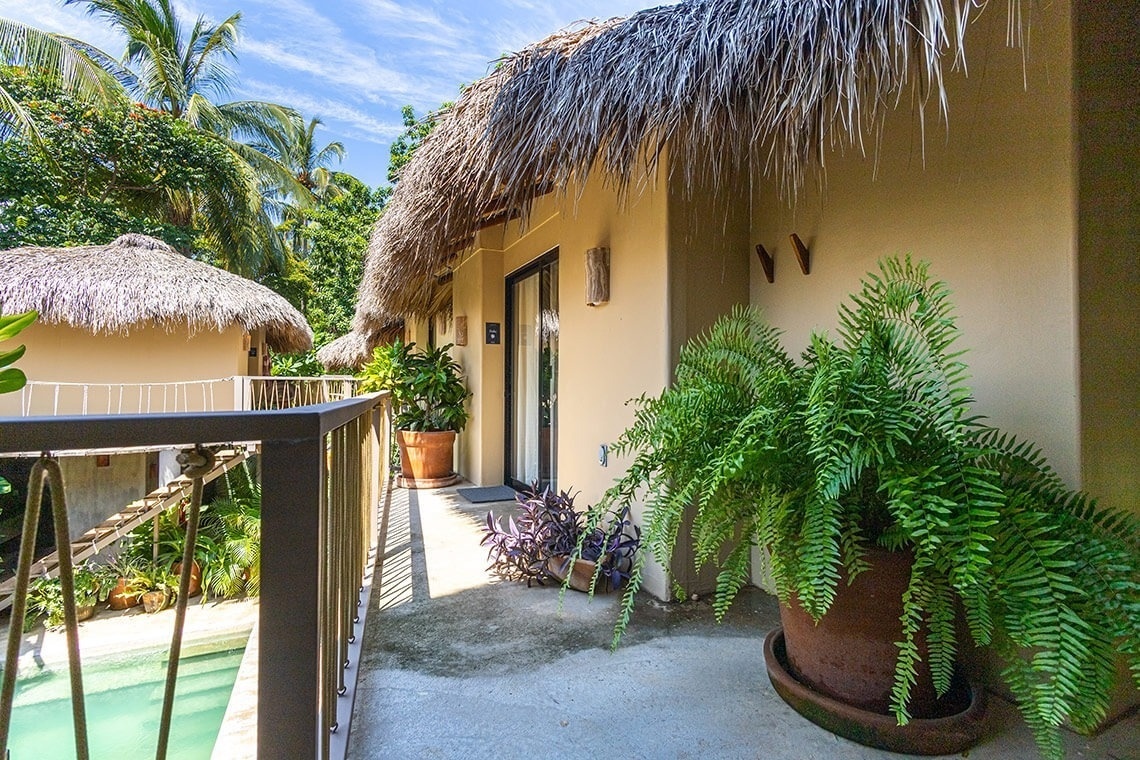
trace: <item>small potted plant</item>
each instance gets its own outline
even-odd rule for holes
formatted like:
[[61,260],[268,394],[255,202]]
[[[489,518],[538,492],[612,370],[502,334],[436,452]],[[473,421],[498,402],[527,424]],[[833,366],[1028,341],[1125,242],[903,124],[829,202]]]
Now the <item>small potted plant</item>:
[[109,608],[113,610],[123,610],[136,606],[141,603],[141,597],[144,591],[138,584],[136,579],[139,573],[140,565],[136,560],[125,553],[121,553],[99,568],[101,583],[108,591],[106,596]]
[[[54,629],[64,625],[64,598],[62,584],[58,577],[39,577],[32,582],[29,590],[27,610],[30,616],[25,619],[25,629],[39,614],[46,617],[46,628]],[[90,619],[95,613],[97,603],[105,598],[105,593],[101,595],[102,579],[99,570],[91,565],[85,564],[74,567],[74,596],[78,621]]]
[[135,578],[135,585],[144,590],[141,596],[142,603],[145,611],[149,614],[154,614],[164,609],[173,601],[177,594],[179,577],[171,573],[161,565],[152,563],[141,568]]
[[585,530],[582,514],[574,508],[574,496],[565,490],[557,494],[548,488],[540,492],[534,487],[517,497],[519,512],[517,518],[508,516],[506,525],[490,511],[486,516],[482,544],[489,547],[490,570],[503,580],[526,580],[528,584],[564,583],[577,590],[587,592],[592,589],[608,591],[620,588],[627,580],[640,544],[640,530],[632,524],[628,509],[612,513],[604,524]]
[[459,365],[449,354],[450,344],[431,350],[419,350],[414,343],[405,344],[398,339],[391,344],[376,348],[373,360],[362,369],[362,389],[366,391],[387,390],[391,394],[394,426],[400,454],[402,484],[408,487],[432,488],[450,484],[459,479],[452,469],[454,442],[457,433],[462,431],[469,419],[464,403],[471,394],[464,385]]

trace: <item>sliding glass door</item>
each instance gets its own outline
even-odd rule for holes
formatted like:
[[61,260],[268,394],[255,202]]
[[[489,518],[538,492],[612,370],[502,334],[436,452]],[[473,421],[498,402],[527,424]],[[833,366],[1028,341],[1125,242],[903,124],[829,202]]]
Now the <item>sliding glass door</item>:
[[506,483],[518,488],[537,483],[539,489],[556,485],[558,318],[558,262],[556,249],[507,278],[506,446]]

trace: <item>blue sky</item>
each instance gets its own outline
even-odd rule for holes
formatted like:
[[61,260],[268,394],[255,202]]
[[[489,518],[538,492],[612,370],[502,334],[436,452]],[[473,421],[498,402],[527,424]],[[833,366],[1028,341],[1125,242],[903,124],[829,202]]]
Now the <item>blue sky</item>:
[[[400,106],[411,103],[419,115],[456,96],[460,85],[482,77],[493,60],[578,20],[626,15],[646,7],[667,4],[672,0],[355,0],[346,3],[313,0],[175,0],[175,6],[188,27],[199,14],[216,21],[240,10],[242,14],[237,83],[229,98],[269,100],[298,108],[307,119],[318,115],[326,125],[317,132],[322,144],[340,139],[349,153],[341,167],[374,186],[385,182],[389,143],[401,132]],[[117,56],[123,52],[124,41],[80,6],[62,6],[62,0],[0,0],[0,16],[83,39]]]

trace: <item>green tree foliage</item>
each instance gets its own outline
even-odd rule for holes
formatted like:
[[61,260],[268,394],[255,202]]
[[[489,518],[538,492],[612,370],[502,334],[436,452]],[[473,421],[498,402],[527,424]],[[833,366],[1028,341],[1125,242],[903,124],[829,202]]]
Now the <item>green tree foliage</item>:
[[337,197],[344,192],[331,167],[345,158],[344,145],[337,140],[320,147],[315,137],[316,128],[323,122],[318,118],[312,118],[306,126],[302,123],[284,123],[266,133],[261,140],[255,141],[252,146],[281,164],[291,173],[295,181],[277,191],[281,217],[285,220],[282,229],[286,234],[294,255],[302,258],[308,255],[308,237],[301,233],[311,220],[304,212],[317,202]]
[[0,142],[0,248],[28,245],[60,246],[108,242],[124,232],[143,232],[163,239],[185,252],[215,248],[177,204],[178,196],[195,192],[217,206],[227,205],[235,213],[242,213],[242,197],[232,197],[225,188],[240,182],[243,169],[220,140],[168,115],[140,105],[123,102],[100,110],[16,69],[0,70],[0,85],[18,97],[43,138],[39,146],[27,139],[16,137]]
[[[372,189],[353,176],[335,172],[330,180],[342,189],[340,195],[325,198],[313,208],[299,211],[285,226],[293,225],[307,258],[291,258],[295,282],[307,277],[308,289],[295,304],[302,310],[314,331],[316,346],[323,345],[350,330],[370,232],[381,212],[387,195],[386,188]],[[274,356],[273,375],[321,374],[323,370],[311,352],[304,355]],[[290,298],[286,283],[275,280],[266,284]],[[290,292],[300,295],[302,289],[299,285]]]
[[362,278],[364,257],[371,231],[383,207],[384,194],[379,190],[373,190],[351,175],[336,173],[333,178],[344,190],[342,195],[325,201],[307,213],[308,223],[303,232],[309,252],[308,262],[315,291],[306,309],[306,313],[317,337],[316,343],[322,344],[350,330],[358,287]]
[[293,109],[261,101],[215,102],[227,95],[235,77],[230,63],[235,59],[241,13],[235,13],[215,25],[200,15],[188,30],[169,0],[66,0],[66,4],[82,5],[128,37],[122,64],[131,73],[130,90],[145,103],[184,121],[202,131],[218,136],[238,161],[240,182],[226,184],[225,192],[234,202],[223,203],[217,194],[185,193],[173,200],[181,209],[184,222],[192,216],[214,249],[217,260],[229,270],[252,277],[270,266],[283,266],[284,247],[276,228],[274,197],[299,187],[298,196],[307,203],[312,199],[285,165],[252,146],[274,131],[294,129],[300,125],[300,117]]
[[452,104],[448,102],[443,104],[440,109],[418,120],[411,105],[404,105],[401,110],[405,131],[390,145],[390,156],[387,180],[394,185],[398,182],[401,171],[408,163],[419,146],[435,127],[438,119],[438,114]]
[[[49,77],[52,85],[76,98],[90,103],[106,105],[123,99],[125,92],[122,82],[128,79],[124,71],[105,53],[87,44],[62,35],[46,32],[13,20],[0,18],[0,61],[38,71]],[[18,98],[0,83],[0,138],[17,133],[36,143],[41,139],[34,122]]]

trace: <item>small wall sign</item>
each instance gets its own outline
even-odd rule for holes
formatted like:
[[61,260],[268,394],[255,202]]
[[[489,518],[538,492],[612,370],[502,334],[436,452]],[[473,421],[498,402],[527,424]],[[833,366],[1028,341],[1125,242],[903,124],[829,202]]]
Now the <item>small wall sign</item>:
[[491,345],[500,344],[501,340],[501,327],[500,323],[489,322],[485,324],[485,340],[486,344]]

